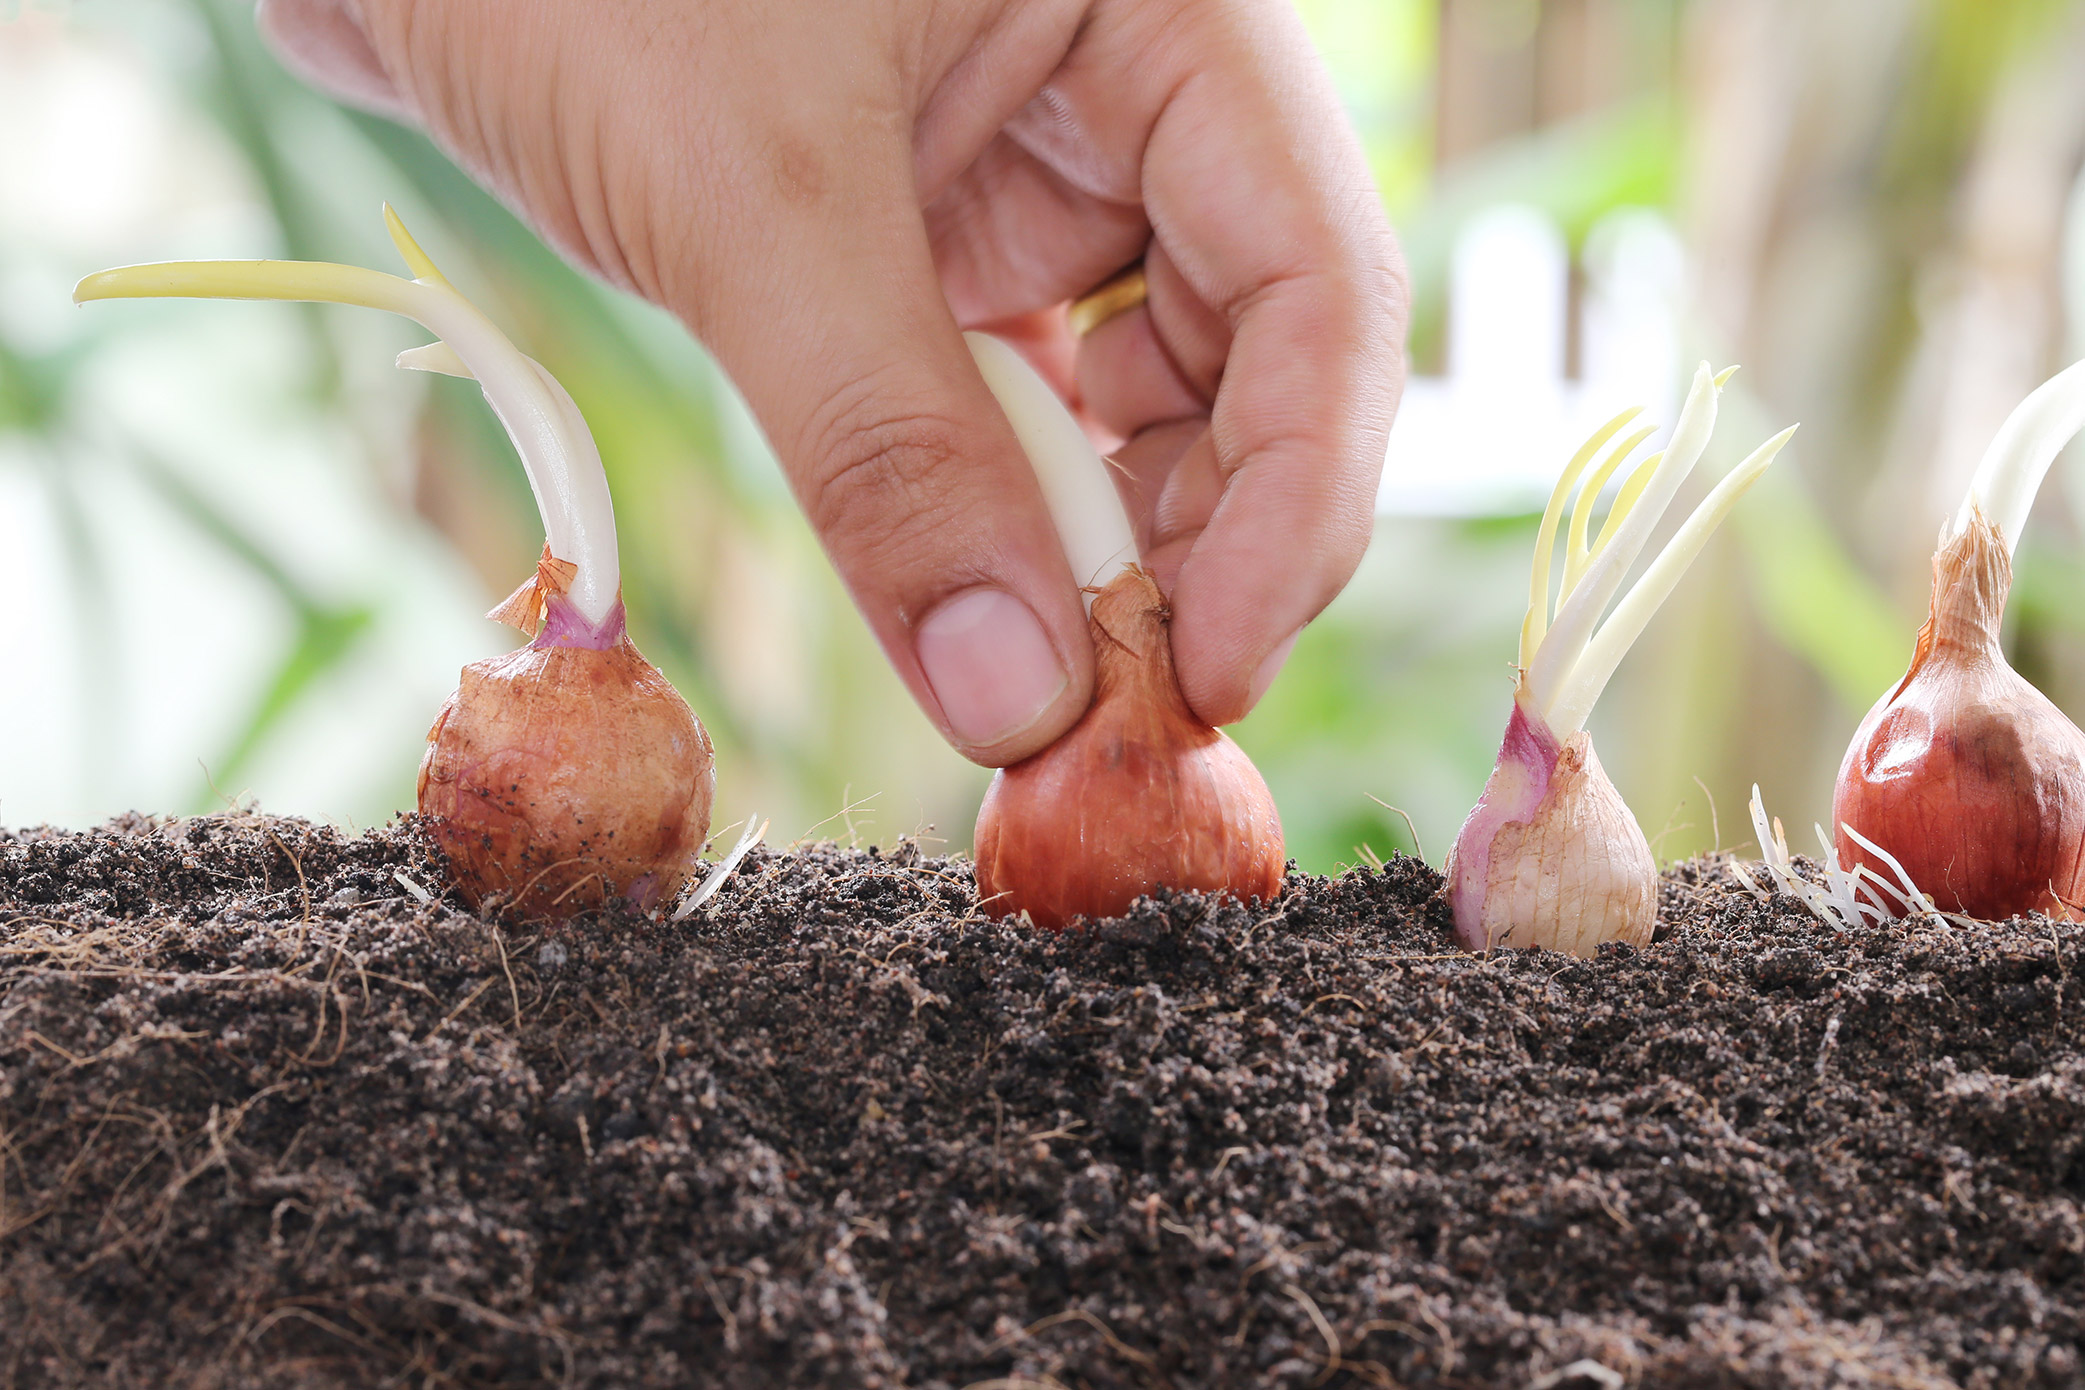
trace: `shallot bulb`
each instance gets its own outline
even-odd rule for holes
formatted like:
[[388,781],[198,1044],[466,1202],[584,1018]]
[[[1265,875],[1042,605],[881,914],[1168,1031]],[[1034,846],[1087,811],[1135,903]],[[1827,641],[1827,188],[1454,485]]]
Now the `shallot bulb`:
[[337,302],[384,309],[418,321],[440,340],[400,355],[398,366],[477,379],[516,447],[545,522],[546,542],[535,574],[491,614],[535,639],[527,648],[468,666],[431,730],[417,785],[423,824],[448,859],[455,888],[474,907],[499,907],[528,916],[562,916],[617,900],[643,911],[674,900],[707,834],[714,788],[712,746],[686,702],[627,638],[613,510],[597,447],[571,396],[452,287],[386,206],[387,227],[414,280],[350,266],[280,261],[183,262],[124,267],[82,280],[74,298],[196,297]]
[[1591,957],[1604,940],[1641,946],[1649,941],[1655,926],[1657,868],[1644,834],[1599,763],[1587,734],[1580,729],[1561,742],[1539,714],[1532,714],[1517,693],[1497,763],[1455,843],[1448,866],[1449,900],[1460,940],[1469,950],[1536,946]]
[[620,601],[600,625],[579,615],[564,594],[571,565],[551,559],[547,547],[537,573],[495,616],[522,608],[514,622],[535,639],[519,650],[468,665],[431,728],[418,779],[417,803],[429,835],[449,860],[454,886],[473,905],[497,902],[524,916],[561,916],[618,899],[645,911],[676,898],[707,836],[714,790],[712,745],[687,703],[628,638]]
[[977,890],[987,911],[1003,916],[1025,913],[1038,927],[1062,928],[1076,919],[1120,916],[1137,899],[1162,886],[1264,900],[1278,895],[1286,869],[1282,833],[1273,799],[1252,762],[1230,738],[1196,718],[1180,692],[1172,663],[1165,601],[1148,571],[1127,568],[1095,599],[1090,616],[1097,665],[1094,701],[1076,725],[1049,748],[996,774],[979,812],[975,844]]
[[972,352],[1030,458],[1075,574],[1089,581],[1089,619],[1097,656],[1094,700],[1077,724],[1050,747],[996,774],[980,808],[975,835],[976,875],[981,907],[994,916],[1020,916],[1047,930],[1124,913],[1136,899],[1163,887],[1267,901],[1279,894],[1285,870],[1282,830],[1270,792],[1249,759],[1227,736],[1196,718],[1179,687],[1172,660],[1167,604],[1151,574],[1137,566],[1127,518],[1102,461],[1049,387],[1005,343],[971,333]]
[[2000,631],[2012,577],[2011,553],[2041,480],[2055,455],[2085,422],[2085,362],[2039,387],[2001,428],[1935,555],[1931,604],[1906,675],[1870,710],[1854,736],[1839,770],[1832,806],[1841,863],[1884,871],[1884,861],[1861,841],[1885,851],[1940,909],[1995,920],[2036,911],[2064,919],[2085,916],[2085,733],[2010,667],[2000,648]]
[[[1607,448],[1639,412],[1627,410],[1595,433],[1566,467],[1552,494],[1538,534],[1512,708],[1496,766],[1450,851],[1446,891],[1460,941],[1470,950],[1534,946],[1590,957],[1604,941],[1647,944],[1655,928],[1658,870],[1643,832],[1603,770],[1582,726],[1619,663],[1717,526],[1794,433],[1792,427],[1762,445],[1714,488],[1605,620],[1599,619],[1710,438],[1722,381],[1704,365],[1697,372],[1668,450],[1642,460],[1623,484],[1595,540],[1587,540],[1591,511],[1607,481],[1651,432],[1645,427]],[[1550,597],[1550,570],[1562,509],[1576,491],[1565,541],[1565,566],[1553,608]]]

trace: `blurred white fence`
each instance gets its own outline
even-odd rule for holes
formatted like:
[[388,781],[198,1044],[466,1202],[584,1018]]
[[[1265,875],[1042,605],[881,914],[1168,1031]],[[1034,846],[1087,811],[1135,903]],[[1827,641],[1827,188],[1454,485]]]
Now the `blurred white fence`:
[[1449,289],[1446,374],[1410,378],[1390,439],[1378,507],[1385,514],[1483,516],[1539,510],[1565,461],[1600,423],[1628,405],[1644,406],[1663,432],[1670,424],[1680,381],[1677,320],[1685,264],[1678,236],[1664,217],[1645,209],[1613,213],[1594,228],[1584,249],[1577,377],[1566,376],[1571,263],[1564,239],[1552,220],[1531,207],[1500,206],[1473,218],[1457,240]]

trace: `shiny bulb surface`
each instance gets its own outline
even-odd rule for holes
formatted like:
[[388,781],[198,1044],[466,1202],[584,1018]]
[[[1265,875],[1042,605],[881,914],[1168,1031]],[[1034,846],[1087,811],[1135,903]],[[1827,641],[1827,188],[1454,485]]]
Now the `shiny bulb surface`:
[[1893,872],[1846,833],[1847,825],[1896,858],[1915,884],[1943,910],[1994,920],[2034,911],[2075,918],[2085,904],[2085,733],[2007,664],[2000,648],[2000,632],[2011,579],[2011,561],[1999,531],[1977,511],[1963,531],[1935,555],[1931,609],[1906,675],[1867,713],[1842,761],[1832,801],[1836,847],[1842,865],[1866,864],[1894,882]]

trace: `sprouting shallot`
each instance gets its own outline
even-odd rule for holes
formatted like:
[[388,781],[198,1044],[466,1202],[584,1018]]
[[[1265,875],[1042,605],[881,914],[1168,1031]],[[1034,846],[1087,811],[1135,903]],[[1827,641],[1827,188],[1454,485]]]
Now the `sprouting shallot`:
[[202,261],[129,266],[88,276],[74,298],[185,297],[314,301],[363,305],[411,317],[439,341],[401,354],[399,366],[476,378],[520,455],[544,522],[546,539],[536,571],[491,614],[533,639],[517,651],[468,665],[433,724],[419,773],[418,806],[427,831],[448,859],[455,888],[472,906],[498,906],[525,916],[562,916],[618,899],[642,911],[674,901],[707,834],[714,788],[712,744],[692,711],[667,679],[639,653],[626,632],[612,504],[598,449],[576,405],[558,382],[455,290],[386,206],[388,230],[413,279],[346,265],[279,261]]
[[[1589,957],[1605,941],[1648,943],[1656,922],[1657,868],[1642,830],[1601,767],[1583,725],[1619,663],[1717,526],[1793,435],[1793,427],[1770,439],[1719,482],[1601,623],[1625,576],[1709,441],[1722,382],[1704,363],[1696,373],[1667,450],[1647,457],[1627,475],[1595,539],[1587,541],[1590,518],[1602,489],[1652,431],[1643,427],[1614,442],[1641,412],[1631,409],[1606,422],[1571,459],[1554,488],[1538,532],[1511,711],[1498,760],[1448,859],[1447,889],[1459,939],[1469,950],[1537,946]],[[1564,506],[1575,494],[1554,607],[1549,578]]]
[[1839,771],[1832,805],[1839,855],[1847,865],[1881,866],[1865,841],[1895,857],[1913,882],[1944,910],[1990,919],[2037,911],[2059,917],[2085,917],[2085,733],[2008,665],[2000,645],[2000,630],[2012,579],[2012,555],[2037,491],[2056,455],[2085,424],[2085,361],[2042,384],[2006,420],[1986,452],[1959,509],[1943,528],[1934,560],[1930,607],[1906,673],[1872,708],[1853,737]]

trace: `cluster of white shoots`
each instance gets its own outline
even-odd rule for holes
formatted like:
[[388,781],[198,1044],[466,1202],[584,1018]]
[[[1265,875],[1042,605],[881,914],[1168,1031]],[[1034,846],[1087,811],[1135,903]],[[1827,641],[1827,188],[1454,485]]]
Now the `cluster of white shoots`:
[[[1541,520],[1531,574],[1530,601],[1519,643],[1527,703],[1560,740],[1579,730],[1620,662],[1737,500],[1761,476],[1795,431],[1793,426],[1766,441],[1725,476],[1686,520],[1604,622],[1599,621],[1707,445],[1715,423],[1717,394],[1736,368],[1713,374],[1705,363],[1698,367],[1668,448],[1645,458],[1627,474],[1595,538],[1587,540],[1591,514],[1608,483],[1653,430],[1645,425],[1608,446],[1641,412],[1634,407],[1617,415],[1586,441],[1561,474]],[[1565,502],[1575,494],[1564,547],[1564,566],[1553,607],[1549,592],[1552,553]]]

